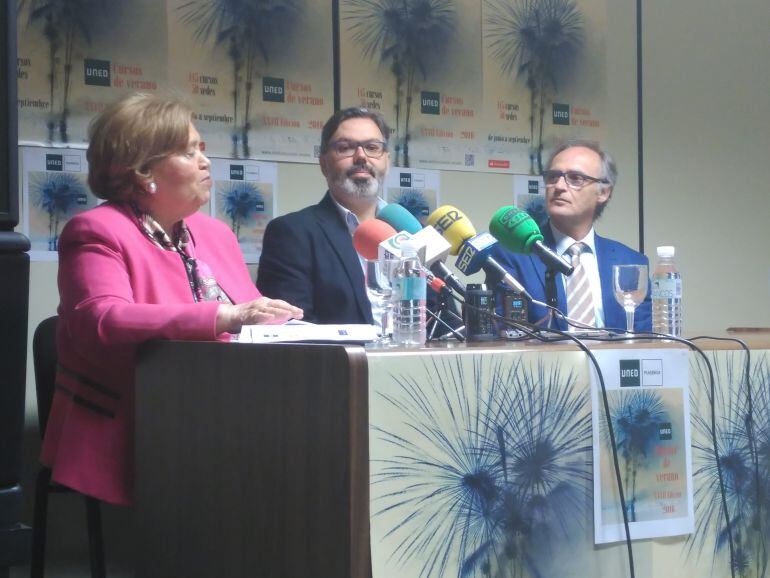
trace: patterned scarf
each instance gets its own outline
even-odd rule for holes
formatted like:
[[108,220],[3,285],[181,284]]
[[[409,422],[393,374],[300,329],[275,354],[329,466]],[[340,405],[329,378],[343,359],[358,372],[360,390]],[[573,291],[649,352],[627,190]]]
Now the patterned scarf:
[[151,215],[141,210],[133,201],[129,204],[135,215],[137,225],[156,247],[161,249],[178,253],[183,261],[195,302],[206,301],[218,301],[223,303],[232,304],[230,299],[218,284],[209,266],[195,256],[195,248],[189,230],[183,220],[174,225],[171,238]]

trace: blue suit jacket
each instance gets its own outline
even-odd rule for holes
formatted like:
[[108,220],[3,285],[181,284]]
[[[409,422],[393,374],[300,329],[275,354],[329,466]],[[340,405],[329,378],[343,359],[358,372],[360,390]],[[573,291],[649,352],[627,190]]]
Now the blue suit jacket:
[[363,271],[350,234],[328,191],[319,204],[273,219],[266,228],[258,271],[257,287],[267,297],[283,299],[304,310],[304,320],[319,323],[372,323],[371,305],[366,294]]
[[[605,327],[626,330],[625,312],[615,299],[613,290],[612,267],[617,264],[643,264],[649,266],[647,257],[621,243],[600,236],[595,234],[596,255],[600,277]],[[545,266],[536,255],[513,254],[498,244],[493,249],[492,256],[516,278],[536,300],[546,302]],[[651,288],[648,282],[648,291],[645,299],[636,310],[634,322],[635,331],[651,331]],[[555,280],[558,310],[567,313],[564,283],[561,274],[557,274]],[[548,314],[545,307],[529,303],[529,321],[534,323],[543,319]],[[554,250],[555,245],[550,225],[546,223],[541,229],[544,236],[544,244]],[[502,292],[505,286],[496,285],[496,299],[498,304],[502,303]],[[554,327],[565,331],[567,327],[562,319],[554,319]]]

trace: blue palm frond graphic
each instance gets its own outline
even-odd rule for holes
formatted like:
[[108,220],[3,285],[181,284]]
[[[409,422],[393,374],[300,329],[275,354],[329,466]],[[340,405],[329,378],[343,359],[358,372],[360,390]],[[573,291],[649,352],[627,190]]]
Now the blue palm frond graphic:
[[263,212],[265,207],[263,194],[261,190],[255,183],[247,182],[236,182],[227,186],[219,195],[222,201],[223,207],[223,211],[229,218],[231,222],[231,229],[239,239],[241,225],[252,219],[259,213]]
[[423,222],[430,212],[428,202],[424,195],[419,189],[408,188],[402,190],[393,201],[405,207],[414,217]]
[[590,484],[591,424],[587,396],[576,393],[576,375],[540,361],[531,365],[515,361],[474,357],[470,371],[460,357],[436,357],[424,363],[424,375],[393,375],[394,387],[381,398],[403,417],[398,431],[375,426],[373,434],[392,447],[393,455],[374,476],[375,516],[396,514],[397,521],[385,535],[394,541],[393,560],[400,564],[417,561],[421,565],[420,576],[445,576],[454,567],[461,577],[540,574],[531,552],[535,547],[564,535],[565,529],[576,520],[586,519]]
[[[710,355],[717,387],[714,401],[717,409],[717,455],[711,443],[711,427],[710,408],[694,405],[698,411],[693,412],[694,438],[694,467],[696,522],[696,531],[690,539],[690,551],[701,551],[708,547],[711,536],[716,536],[712,548],[715,561],[721,553],[726,552],[730,533],[733,540],[733,559],[730,563],[738,576],[764,578],[768,575],[770,530],[770,365],[765,357],[755,362],[749,374],[749,384],[744,381],[744,356],[734,352]],[[716,455],[719,456],[730,520],[729,533],[723,514]],[[708,377],[703,363],[699,362],[692,367],[696,383],[707,391]],[[751,384],[751,405],[747,387]]]
[[30,183],[29,194],[33,204],[38,207],[49,216],[48,250],[57,251],[60,227],[63,221],[74,214],[74,208],[87,205],[88,199],[87,189],[81,180],[75,175],[68,173],[45,173],[34,175]]

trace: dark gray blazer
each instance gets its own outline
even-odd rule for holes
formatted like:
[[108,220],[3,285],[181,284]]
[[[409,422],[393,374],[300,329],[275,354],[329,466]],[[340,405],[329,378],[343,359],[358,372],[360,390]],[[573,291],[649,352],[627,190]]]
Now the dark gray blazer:
[[319,204],[273,219],[266,228],[258,271],[257,286],[261,293],[271,298],[283,299],[303,309],[305,320],[317,323],[372,323],[371,305],[365,291],[364,275],[348,229],[328,191]]

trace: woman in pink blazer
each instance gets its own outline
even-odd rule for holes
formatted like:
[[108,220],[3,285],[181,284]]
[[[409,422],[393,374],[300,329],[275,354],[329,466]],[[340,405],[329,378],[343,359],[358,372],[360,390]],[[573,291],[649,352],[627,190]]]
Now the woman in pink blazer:
[[154,339],[220,340],[240,331],[243,324],[278,323],[302,316],[302,310],[282,301],[261,296],[251,279],[234,235],[226,225],[196,211],[209,200],[211,184],[210,163],[201,150],[200,136],[192,124],[191,109],[179,100],[163,100],[154,95],[134,94],[114,104],[94,119],[89,129],[89,186],[105,203],[70,220],[59,238],[59,283],[60,300],[57,336],[58,364],[56,389],[40,460],[52,468],[53,480],[106,502],[130,506],[133,499],[133,394],[136,352],[140,343]]

